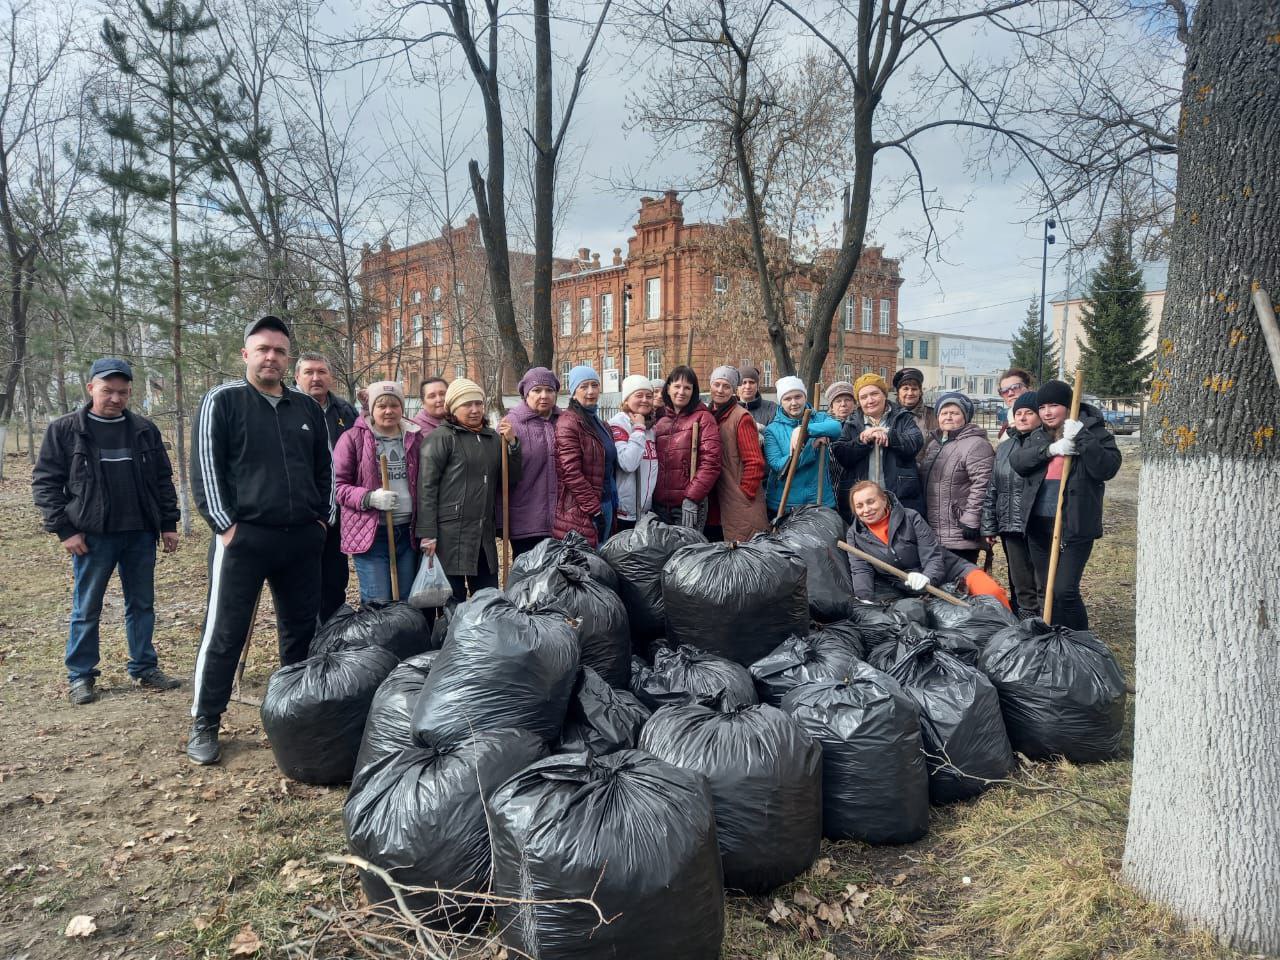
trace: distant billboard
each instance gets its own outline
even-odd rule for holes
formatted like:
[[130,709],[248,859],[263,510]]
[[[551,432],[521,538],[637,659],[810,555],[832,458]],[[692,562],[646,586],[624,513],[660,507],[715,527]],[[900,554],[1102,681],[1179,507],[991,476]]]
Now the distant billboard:
[[1004,369],[1009,363],[1011,345],[1009,341],[980,340],[971,338],[949,336],[938,334],[938,362],[940,366],[953,367],[962,367],[967,373],[980,374]]

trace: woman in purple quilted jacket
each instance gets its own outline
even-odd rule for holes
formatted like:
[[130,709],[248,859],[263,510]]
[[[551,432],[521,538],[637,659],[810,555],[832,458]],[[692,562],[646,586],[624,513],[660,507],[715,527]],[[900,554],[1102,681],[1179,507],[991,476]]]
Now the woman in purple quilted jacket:
[[[404,396],[399,382],[380,381],[368,387],[369,414],[360,417],[339,439],[333,454],[337,496],[341,511],[341,550],[353,557],[359,582],[360,603],[391,599],[390,552],[385,517],[387,511],[392,512],[400,599],[408,598],[417,567],[417,547],[413,532],[417,501],[420,431],[417,425],[404,417]],[[388,458],[388,489],[382,490],[380,463],[380,456]]]
[[558,492],[555,453],[556,426],[561,413],[556,402],[561,383],[552,371],[544,367],[533,367],[524,374],[517,387],[523,401],[509,412],[503,420],[509,422],[520,443],[522,454],[521,478],[510,493],[509,517],[511,528],[510,535],[513,557],[533,549],[542,539],[553,536],[553,523]]

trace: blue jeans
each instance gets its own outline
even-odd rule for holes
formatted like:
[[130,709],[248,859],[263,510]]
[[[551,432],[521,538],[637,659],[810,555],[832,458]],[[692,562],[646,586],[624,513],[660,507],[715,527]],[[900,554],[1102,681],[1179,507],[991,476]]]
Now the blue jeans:
[[118,572],[125,605],[125,627],[129,656],[127,671],[134,678],[159,664],[153,642],[154,618],[154,574],[156,554],[156,535],[150,531],[126,532],[83,535],[89,551],[85,556],[72,556],[74,579],[73,604],[65,657],[69,680],[99,676],[99,622],[104,594],[113,570]]
[[[391,585],[388,542],[385,523],[380,523],[371,546],[367,551],[353,557],[359,584],[360,601],[362,605],[371,601],[391,599]],[[402,601],[408,599],[416,573],[418,557],[413,547],[410,524],[395,526],[395,539],[399,595]]]

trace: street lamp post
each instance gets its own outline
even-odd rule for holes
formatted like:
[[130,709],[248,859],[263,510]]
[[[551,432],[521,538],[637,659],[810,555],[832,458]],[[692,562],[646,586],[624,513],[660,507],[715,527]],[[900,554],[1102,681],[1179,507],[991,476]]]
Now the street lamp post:
[[1043,371],[1045,348],[1045,311],[1047,268],[1047,250],[1048,246],[1055,243],[1055,236],[1050,231],[1056,227],[1056,221],[1051,218],[1045,220],[1042,249],[1042,277],[1039,328],[1037,370],[1037,384],[1044,384]]

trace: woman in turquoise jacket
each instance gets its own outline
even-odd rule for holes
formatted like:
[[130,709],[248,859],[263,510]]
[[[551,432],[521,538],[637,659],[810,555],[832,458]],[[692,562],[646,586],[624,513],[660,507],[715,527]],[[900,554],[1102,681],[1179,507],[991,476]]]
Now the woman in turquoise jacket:
[[[799,377],[782,377],[777,384],[779,409],[774,419],[764,430],[764,454],[770,470],[766,495],[766,500],[771,518],[777,514],[793,452],[793,444],[798,438],[797,431],[807,405],[807,390]],[[829,470],[829,443],[840,436],[841,423],[827,414],[815,411],[810,416],[807,441],[801,450],[787,501],[787,511],[818,502],[818,479],[820,466],[824,477],[821,504],[833,509],[836,505],[836,494]]]

